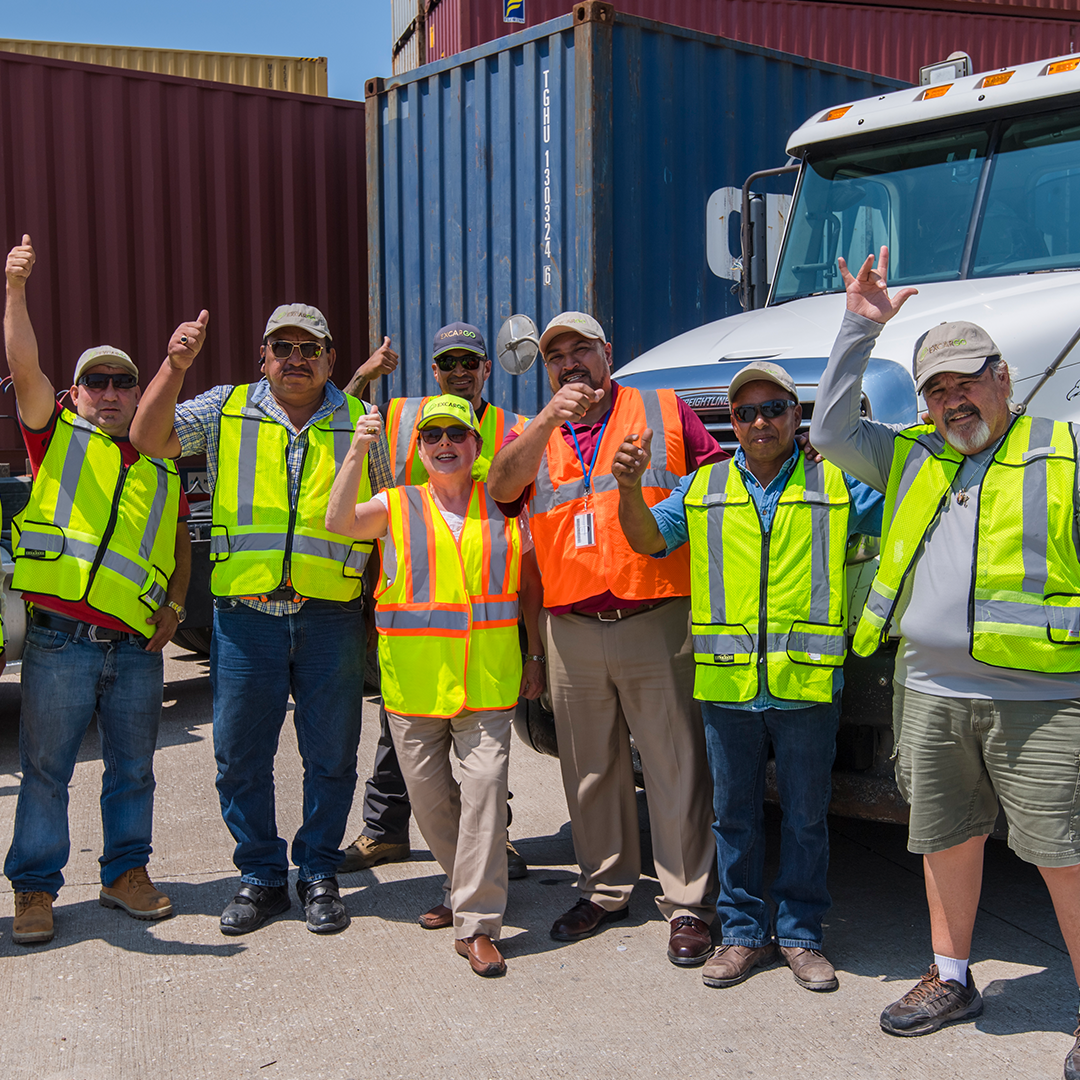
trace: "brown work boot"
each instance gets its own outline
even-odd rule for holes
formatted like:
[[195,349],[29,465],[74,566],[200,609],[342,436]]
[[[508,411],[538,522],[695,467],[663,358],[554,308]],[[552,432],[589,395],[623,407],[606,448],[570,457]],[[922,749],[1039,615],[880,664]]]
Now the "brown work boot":
[[337,868],[337,873],[350,873],[388,863],[404,861],[410,858],[411,850],[409,842],[393,843],[374,839],[362,834],[344,850],[344,858]]
[[54,937],[52,906],[54,898],[48,892],[36,891],[14,893],[15,905],[15,916],[12,926],[12,941],[19,944],[28,944],[48,942]]
[[144,920],[154,920],[172,916],[173,910],[169,897],[157,890],[149,878],[146,866],[130,869],[119,876],[110,886],[101,888],[98,899],[101,906],[121,909],[134,918]]
[[838,980],[833,966],[818,948],[792,947],[780,945],[780,952],[790,968],[797,983],[804,988],[814,991],[831,991],[838,988]]
[[775,947],[771,941],[762,947],[751,947],[740,945],[721,945],[705,964],[702,970],[703,981],[706,986],[720,988],[736,985],[746,979],[756,968],[766,966],[775,960]]

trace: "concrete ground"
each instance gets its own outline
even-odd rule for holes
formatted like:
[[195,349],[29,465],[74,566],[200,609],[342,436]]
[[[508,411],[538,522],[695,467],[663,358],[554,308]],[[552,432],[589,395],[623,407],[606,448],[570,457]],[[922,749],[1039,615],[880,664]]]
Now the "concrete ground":
[[[1050,904],[1037,872],[992,841],[972,965],[987,1004],[983,1017],[924,1038],[896,1039],[879,1031],[878,1012],[916,982],[931,960],[919,862],[905,851],[902,828],[837,819],[833,823],[831,884],[835,905],[827,920],[827,951],[839,970],[840,990],[819,996],[799,988],[785,967],[774,967],[731,989],[706,989],[697,969],[676,969],[665,957],[666,931],[653,903],[656,881],[644,877],[633,897],[631,917],[587,941],[563,945],[548,938],[548,926],[575,900],[573,852],[557,763],[515,743],[511,763],[515,841],[532,868],[528,879],[511,882],[504,947],[510,971],[502,980],[480,980],[452,949],[452,931],[423,931],[415,916],[440,900],[440,874],[415,829],[411,860],[341,878],[353,925],[339,936],[307,933],[298,907],[254,934],[228,939],[218,931],[218,917],[238,883],[215,792],[207,663],[171,646],[167,654],[165,708],[156,763],[158,784],[151,877],[170,894],[178,915],[160,923],[144,923],[98,905],[100,756],[93,728],[84,743],[71,790],[72,856],[56,909],[56,938],[44,946],[11,944],[11,892],[0,892],[0,1080],[248,1080],[588,1078],[628,1077],[735,1078],[1059,1078],[1071,1038],[1078,993]],[[18,678],[4,675],[0,689],[0,835],[7,846],[18,790]],[[279,826],[287,837],[298,827],[300,765],[289,726],[277,759]],[[372,758],[378,712],[369,702],[360,759],[362,778]],[[362,825],[358,799],[346,842]],[[778,830],[771,820],[769,840],[774,854]]]

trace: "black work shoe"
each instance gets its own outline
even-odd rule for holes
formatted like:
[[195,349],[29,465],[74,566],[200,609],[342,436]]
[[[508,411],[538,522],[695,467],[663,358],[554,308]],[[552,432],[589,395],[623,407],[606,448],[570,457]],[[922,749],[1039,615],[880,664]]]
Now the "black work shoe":
[[970,969],[967,975],[967,982],[965,986],[954,980],[941,980],[936,964],[932,964],[928,972],[912,990],[886,1008],[880,1016],[880,1026],[887,1033],[899,1036],[917,1036],[933,1032],[945,1024],[976,1017],[982,1013],[983,1001],[974,983]]
[[288,910],[290,905],[287,886],[267,887],[243,883],[238,892],[222,913],[220,921],[220,931],[227,935],[240,935],[256,930],[271,918]]
[[1080,1024],[1074,1033],[1075,1041],[1071,1050],[1065,1059],[1064,1068],[1064,1080],[1080,1080]]
[[305,909],[307,930],[316,933],[329,933],[343,930],[350,925],[350,918],[340,897],[338,883],[335,877],[330,877],[309,883],[297,879],[296,887],[298,896]]
[[516,849],[508,837],[506,842],[507,856],[508,878],[514,880],[524,878],[528,876],[528,866],[524,858]]

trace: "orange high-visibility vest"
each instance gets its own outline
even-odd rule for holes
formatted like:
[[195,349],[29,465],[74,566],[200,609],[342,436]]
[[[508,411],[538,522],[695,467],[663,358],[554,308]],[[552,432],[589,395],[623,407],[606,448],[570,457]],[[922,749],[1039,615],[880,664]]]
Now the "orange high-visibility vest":
[[474,483],[460,540],[456,539],[434,502],[428,485],[387,489],[389,532],[397,554],[397,571],[393,582],[384,576],[375,595],[383,703],[390,712],[406,715],[452,717],[465,708],[476,711],[515,707],[520,689],[522,659],[518,627],[518,595],[521,567],[521,535],[517,520],[504,517],[482,483]]
[[[645,600],[690,595],[689,552],[687,544],[663,560],[635,553],[628,544],[618,521],[619,490],[610,468],[615,454],[627,434],[652,428],[651,462],[642,479],[642,493],[650,507],[666,497],[686,473],[686,456],[677,398],[673,390],[639,390],[619,385],[608,423],[594,455],[590,494],[586,494],[582,466],[575,448],[566,443],[561,428],[550,434],[529,505],[531,529],[544,585],[544,606],[551,608],[571,605],[607,591],[625,600]],[[575,516],[588,511],[594,514],[594,544],[589,547],[576,546]]]

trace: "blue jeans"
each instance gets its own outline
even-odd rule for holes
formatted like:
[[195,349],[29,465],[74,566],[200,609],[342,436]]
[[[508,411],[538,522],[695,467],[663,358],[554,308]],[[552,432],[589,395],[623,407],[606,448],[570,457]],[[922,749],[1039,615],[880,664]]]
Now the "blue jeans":
[[827,817],[839,716],[839,697],[833,701],[794,710],[742,711],[714,703],[702,702],[707,753],[714,784],[714,804],[719,883],[718,911],[725,945],[763,946],[770,938],[768,910],[764,898],[764,783],[770,741],[774,749],[782,817],[779,871],[770,891],[777,906],[775,931],[778,944],[791,947],[822,948],[822,920],[832,903],[826,884],[829,853]]
[[290,692],[294,702],[293,720],[303,764],[303,822],[292,843],[292,858],[305,882],[333,876],[342,857],[340,848],[356,785],[356,759],[361,726],[366,637],[363,614],[358,606],[308,600],[296,614],[279,616],[263,613],[237,601],[217,600],[215,606],[210,672],[214,695],[214,745],[218,769],[217,784],[223,818],[236,843],[234,862],[246,884],[277,886],[287,885],[288,861],[286,842],[277,834],[273,766]]
[[163,666],[161,653],[149,653],[132,641],[97,643],[31,624],[26,637],[21,676],[20,756],[22,773],[11,846],[3,869],[16,892],[43,891],[56,896],[64,881],[62,870],[69,858],[68,787],[82,740],[96,709],[104,770],[100,803],[105,847],[100,858],[102,883],[108,886],[127,870],[146,865],[150,857],[154,790],[153,760],[162,706]]

